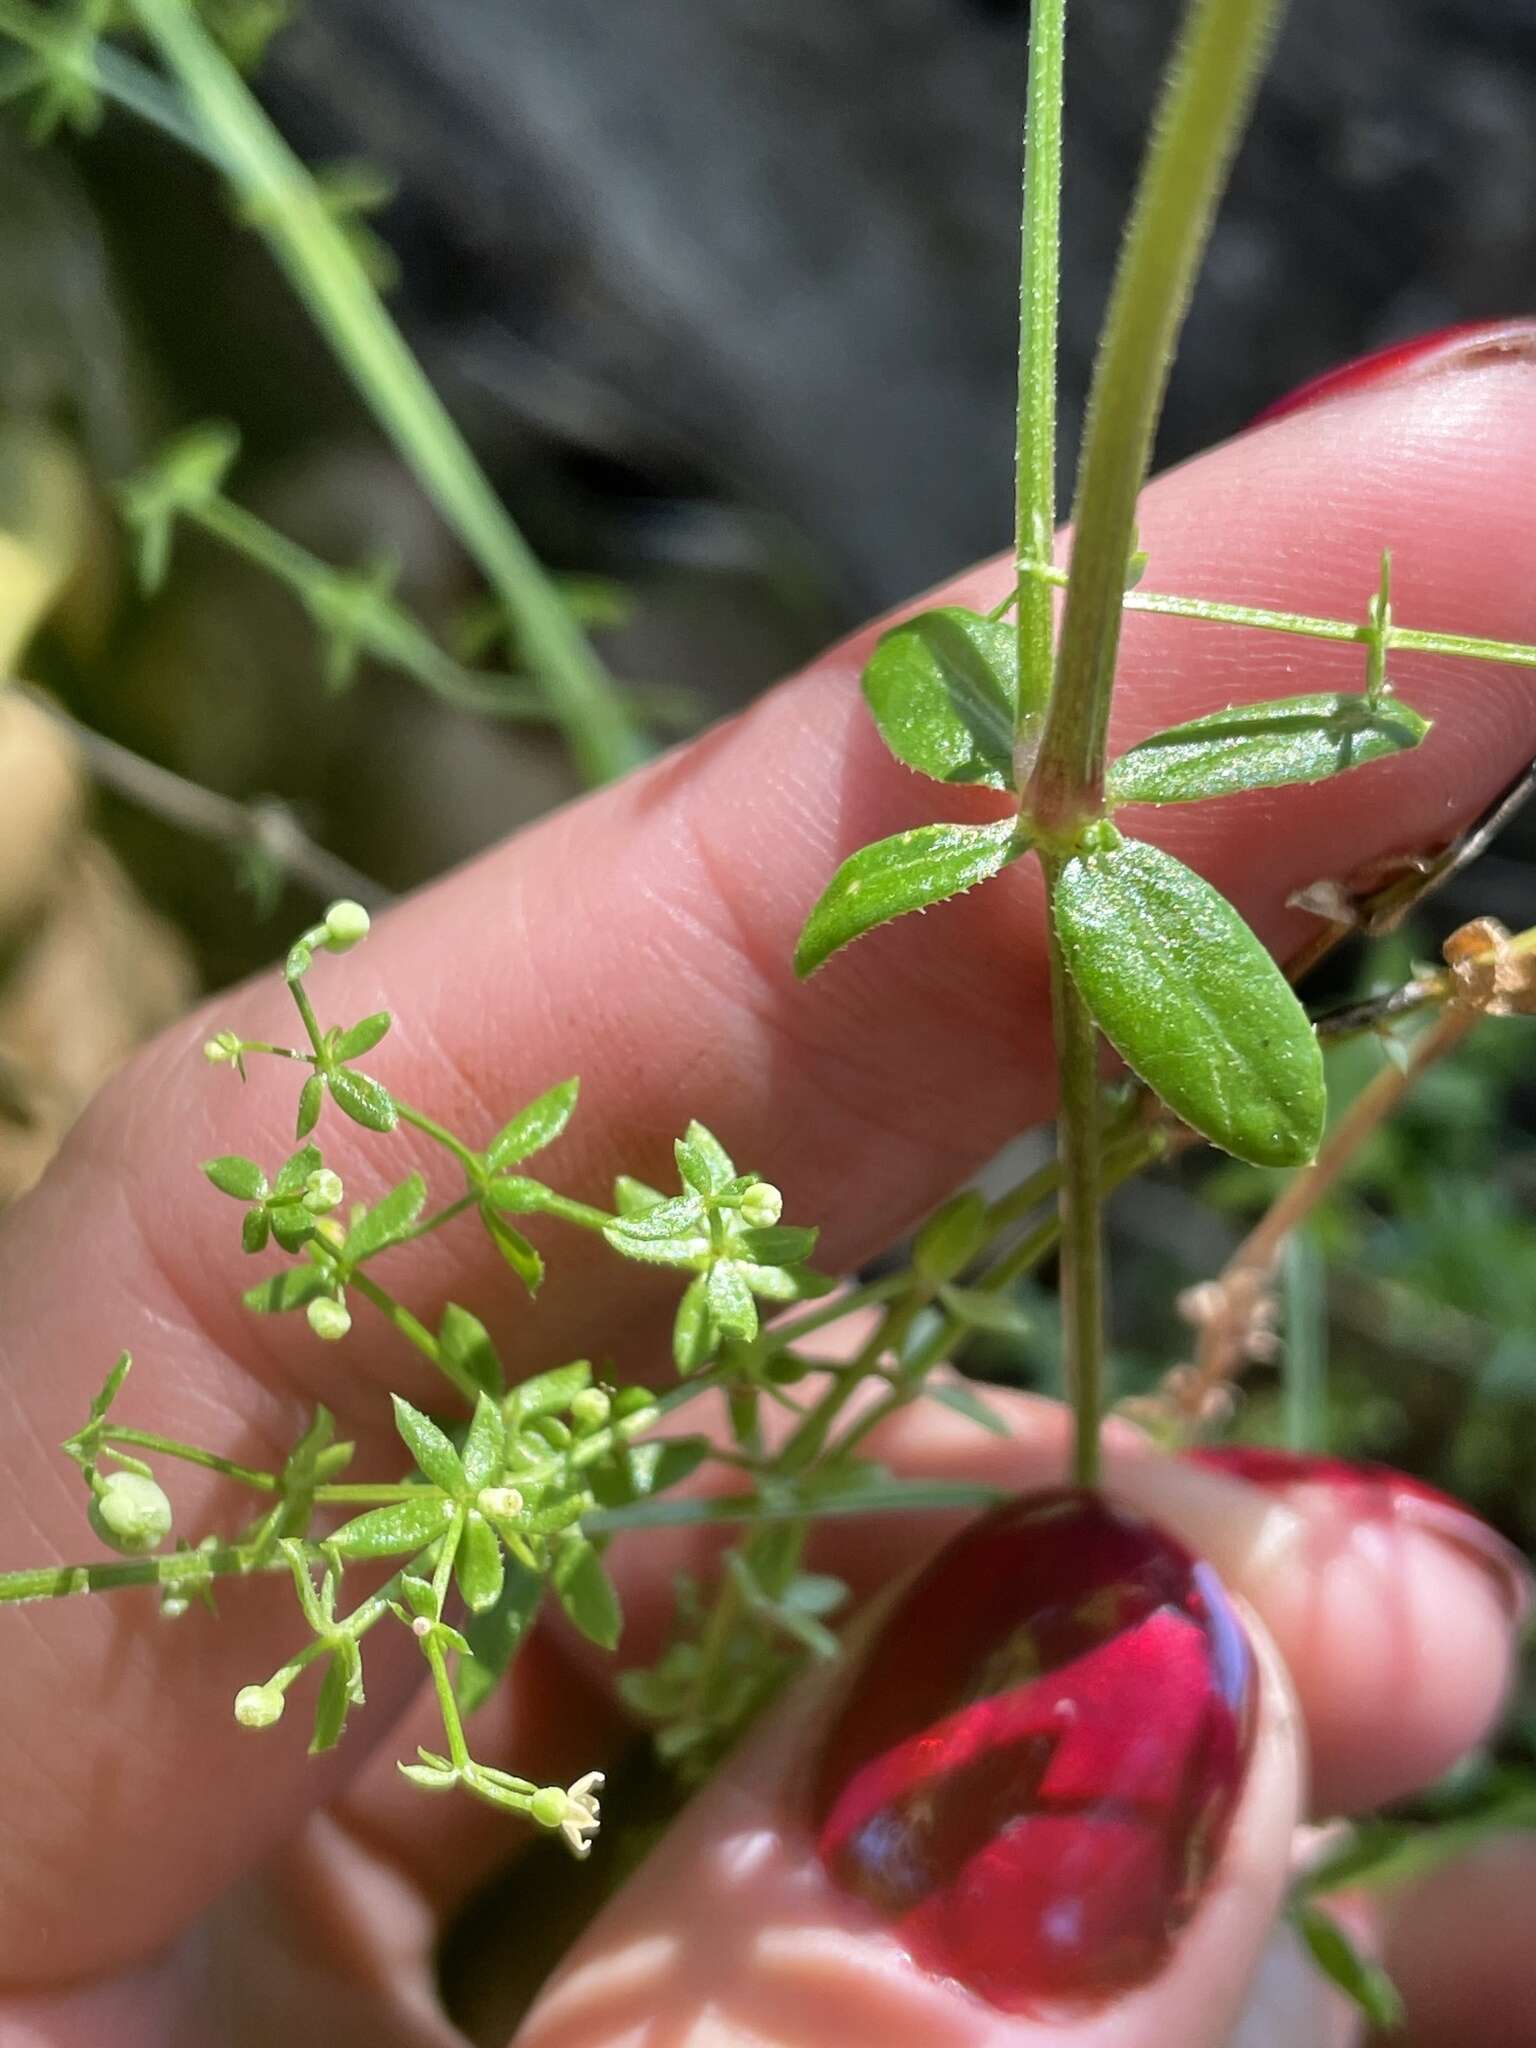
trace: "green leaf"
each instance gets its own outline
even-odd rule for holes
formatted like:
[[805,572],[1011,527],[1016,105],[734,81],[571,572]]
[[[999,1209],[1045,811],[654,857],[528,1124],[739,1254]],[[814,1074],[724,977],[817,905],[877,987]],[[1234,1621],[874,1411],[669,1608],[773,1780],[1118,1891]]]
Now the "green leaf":
[[313,1735],[309,1748],[310,1755],[322,1753],[336,1746],[344,1732],[350,1706],[364,1704],[360,1647],[352,1636],[335,1637],[335,1646],[329,1656],[317,1703]]
[[544,1276],[544,1262],[534,1246],[526,1237],[505,1221],[488,1201],[481,1204],[479,1212],[487,1232],[505,1262],[517,1275],[531,1295],[536,1294]]
[[613,1191],[614,1207],[621,1219],[629,1219],[642,1215],[667,1199],[660,1191],[630,1176],[620,1175],[615,1178]]
[[346,1561],[363,1560],[419,1551],[446,1533],[456,1516],[453,1502],[437,1492],[422,1489],[420,1497],[375,1508],[349,1522],[324,1539],[325,1547]]
[[502,1547],[494,1531],[479,1514],[472,1512],[466,1518],[465,1528],[455,1558],[455,1582],[466,1605],[473,1614],[484,1614],[494,1607],[501,1595],[504,1573]]
[[944,900],[989,878],[1028,849],[1029,841],[1018,820],[1010,818],[983,825],[935,824],[917,828],[862,848],[842,864],[806,921],[795,954],[795,970],[804,979],[841,947],[891,919]]
[[247,1210],[242,1220],[242,1248],[248,1254],[260,1253],[267,1246],[270,1228],[268,1214],[264,1208],[256,1207]]
[[505,1390],[505,1376],[499,1356],[483,1324],[468,1311],[450,1302],[443,1311],[438,1334],[439,1346],[447,1362],[469,1377],[476,1386],[498,1399]]
[[423,1177],[418,1171],[388,1193],[352,1225],[340,1255],[349,1265],[355,1266],[407,1237],[425,1205],[428,1190]]
[[709,1154],[685,1138],[674,1141],[674,1154],[679,1172],[684,1182],[698,1194],[707,1197],[715,1192],[717,1180]]
[[1101,1029],[1129,1064],[1180,1117],[1215,1144],[1255,1165],[1284,1168],[1310,1161],[1321,1138],[1327,1103],[1322,1060],[1315,1033],[1278,967],[1234,909],[1205,881],[1160,849],[1113,835],[1113,843],[1067,860],[1053,892],[1054,919],[1069,971]]
[[913,1259],[919,1273],[929,1286],[936,1286],[955,1277],[979,1253],[986,1239],[987,1202],[978,1189],[965,1189],[941,1206],[920,1228],[913,1245]]
[[1110,803],[1167,804],[1196,801],[1251,790],[1317,782],[1421,745],[1431,723],[1403,702],[1387,695],[1374,703],[1363,694],[1329,693],[1235,706],[1157,733],[1111,763],[1106,782]]
[[544,1590],[543,1578],[512,1559],[504,1560],[502,1586],[498,1599],[489,1611],[471,1616],[464,1630],[473,1656],[462,1663],[456,1675],[455,1688],[462,1712],[470,1713],[490,1695],[513,1660],[537,1612]]
[[929,1398],[971,1421],[992,1434],[1006,1438],[1012,1434],[1010,1425],[1000,1414],[986,1403],[968,1382],[929,1382],[924,1389]]
[[519,1112],[507,1123],[488,1147],[484,1156],[489,1170],[493,1173],[501,1171],[549,1145],[564,1129],[575,1107],[579,1091],[579,1078],[574,1077],[552,1088]]
[[396,1428],[422,1474],[432,1485],[457,1498],[466,1492],[466,1472],[458,1453],[445,1433],[433,1421],[397,1395],[391,1395]]
[[323,1101],[324,1083],[319,1073],[312,1073],[305,1081],[300,1093],[296,1121],[296,1135],[300,1138],[306,1137],[318,1121]]
[[734,1260],[720,1259],[711,1266],[706,1282],[706,1302],[711,1316],[723,1334],[748,1343],[757,1335],[759,1319],[755,1300],[740,1267]]
[[1020,1303],[1005,1292],[946,1284],[939,1289],[939,1299],[952,1315],[968,1327],[1001,1336],[1022,1336],[1030,1329],[1030,1319]]
[[380,1011],[365,1018],[339,1034],[332,1049],[333,1057],[338,1061],[346,1062],[362,1056],[373,1049],[384,1037],[392,1027],[392,1017],[389,1011]]
[[754,1264],[785,1267],[803,1263],[815,1249],[819,1231],[813,1228],[783,1225],[746,1229],[738,1235],[737,1243]]
[[307,1265],[286,1270],[244,1292],[242,1299],[245,1306],[259,1313],[280,1313],[298,1308],[331,1291],[332,1282],[314,1266]]
[[604,1234],[610,1242],[619,1245],[641,1241],[671,1239],[698,1234],[704,1230],[705,1202],[695,1191],[662,1201],[634,1217],[622,1217],[605,1227]]
[[711,1454],[714,1447],[703,1437],[660,1438],[625,1447],[614,1461],[592,1467],[589,1474],[594,1495],[603,1507],[626,1505],[682,1484]]
[[674,1321],[673,1336],[673,1356],[677,1371],[685,1377],[707,1364],[719,1349],[720,1331],[708,1308],[706,1274],[699,1274],[692,1279],[681,1297]]
[[505,1455],[505,1430],[501,1410],[495,1401],[482,1391],[460,1453],[466,1485],[472,1495],[490,1484],[500,1471]]
[[266,1176],[256,1162],[239,1155],[226,1155],[203,1163],[200,1169],[216,1189],[234,1198],[246,1201],[262,1200],[269,1190]]
[[958,607],[946,607],[922,613],[885,633],[878,643],[861,679],[864,694],[887,746],[903,763],[941,782],[1008,788],[1013,785],[1013,753],[1017,715],[1017,640],[1014,626]]
[[587,1360],[577,1360],[530,1377],[513,1389],[511,1400],[517,1416],[523,1420],[538,1415],[557,1414],[569,1408],[571,1401],[592,1383],[592,1368]]
[[290,1253],[296,1252],[315,1235],[315,1217],[297,1201],[275,1204],[264,1210],[247,1212],[264,1218],[281,1248]]
[[1356,2004],[1374,2027],[1389,2031],[1401,2027],[1405,2015],[1402,2000],[1392,1980],[1379,1965],[1361,1954],[1335,1918],[1316,1907],[1302,1902],[1291,1907],[1291,1918],[1318,1968]]
[[366,1128],[382,1133],[394,1131],[398,1121],[398,1112],[391,1095],[375,1080],[348,1067],[337,1067],[327,1077],[330,1093],[337,1105],[349,1118]]
[[590,1640],[607,1650],[616,1649],[622,1630],[622,1616],[618,1597],[595,1546],[584,1537],[572,1537],[561,1542],[551,1578],[563,1609],[576,1628]]
[[690,1120],[685,1136],[685,1142],[704,1163],[713,1191],[718,1193],[736,1177],[736,1170],[732,1158],[711,1131],[697,1120]]
[[320,1169],[323,1164],[323,1157],[319,1147],[308,1143],[290,1156],[279,1169],[274,1182],[273,1193],[278,1196],[301,1194],[310,1175]]
[[804,1266],[789,1267],[760,1265],[739,1259],[735,1264],[751,1292],[761,1298],[786,1303],[813,1298],[830,1292],[837,1282]]

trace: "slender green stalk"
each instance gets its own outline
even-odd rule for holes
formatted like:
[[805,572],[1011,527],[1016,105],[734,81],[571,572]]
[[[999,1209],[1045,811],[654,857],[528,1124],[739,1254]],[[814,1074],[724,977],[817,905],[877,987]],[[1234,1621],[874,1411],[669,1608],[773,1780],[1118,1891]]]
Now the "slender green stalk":
[[1105,744],[1138,494],[1146,476],[1172,355],[1216,205],[1281,11],[1281,0],[1192,0],[1160,105],[1120,258],[1091,392],[1075,514],[1073,553],[1052,698],[1033,786],[1032,813],[1048,831],[1062,836],[1102,809]]
[[[530,686],[511,677],[471,674],[448,654],[417,619],[380,590],[355,612],[356,643],[377,659],[405,673],[443,701],[460,708],[487,710],[512,719],[540,721],[552,715],[547,701]],[[290,588],[322,628],[332,625],[327,601],[344,602],[356,578],[331,566],[242,506],[216,494],[186,507],[182,515]]]
[[1315,1238],[1303,1227],[1286,1238],[1281,1257],[1284,1321],[1283,1408],[1286,1446],[1297,1451],[1315,1451],[1324,1448],[1326,1427],[1327,1335],[1324,1266]]
[[132,0],[138,20],[175,78],[240,201],[385,432],[480,567],[505,608],[534,671],[543,681],[578,770],[590,782],[602,782],[631,767],[641,753],[623,702],[573,618],[483,474],[462,435],[408,348],[310,176],[183,0]]
[[255,1560],[249,1547],[237,1544],[199,1553],[177,1553],[120,1562],[97,1562],[28,1569],[0,1574],[0,1605],[64,1597],[76,1594],[118,1591],[141,1586],[185,1586],[195,1590],[215,1578],[249,1575],[257,1571],[288,1571],[287,1561],[281,1557]]
[[[1425,652],[1470,659],[1536,667],[1536,645],[1408,627],[1392,622],[1383,632],[1368,619],[1358,622],[1138,589],[1124,593],[1121,605],[1125,611],[1289,634],[1327,641],[1359,644],[1368,651],[1379,641],[1388,655],[1394,652]],[[1023,566],[1026,578],[1065,587],[1069,573],[1047,561],[1037,560]],[[1012,606],[1014,594],[1002,600],[1002,611]]]
[[1061,1299],[1067,1384],[1074,1411],[1074,1475],[1078,1485],[1092,1485],[1097,1480],[1104,1377],[1104,1264],[1097,1034],[1086,1006],[1070,976],[1053,927],[1049,935],[1052,1006],[1061,1097],[1058,1118],[1062,1268]]
[[[1050,559],[1055,519],[1056,392],[1065,9],[1066,0],[1033,0],[1030,34],[1021,267],[1015,546],[1017,569],[1017,647],[1021,705],[1039,706],[1046,693],[1053,662],[1054,623],[1051,590],[1027,573],[1028,563]],[[1019,740],[1026,752],[1039,735],[1020,726]]]

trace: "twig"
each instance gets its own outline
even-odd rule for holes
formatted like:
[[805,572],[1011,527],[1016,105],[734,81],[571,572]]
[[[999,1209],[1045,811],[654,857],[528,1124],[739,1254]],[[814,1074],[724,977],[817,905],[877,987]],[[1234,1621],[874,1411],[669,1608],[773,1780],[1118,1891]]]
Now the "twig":
[[308,837],[285,804],[272,800],[241,801],[210,790],[138,754],[70,716],[43,693],[19,682],[7,686],[20,692],[71,737],[95,778],[147,811],[200,838],[265,856],[322,900],[351,896],[371,909],[383,908],[391,899],[390,892]]

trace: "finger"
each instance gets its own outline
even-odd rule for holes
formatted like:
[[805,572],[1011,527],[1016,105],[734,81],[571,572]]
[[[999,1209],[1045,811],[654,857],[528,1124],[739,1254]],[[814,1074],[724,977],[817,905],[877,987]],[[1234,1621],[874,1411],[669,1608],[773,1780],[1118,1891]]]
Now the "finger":
[[[572,1190],[602,1196],[614,1169],[654,1173],[689,1114],[716,1125],[742,1160],[789,1184],[802,1213],[828,1216],[827,1262],[856,1258],[897,1229],[1048,1103],[1038,901],[1024,876],[929,919],[918,947],[884,934],[800,992],[786,968],[794,929],[837,856],[926,815],[931,794],[886,759],[858,707],[854,678],[865,638],[689,751],[558,817],[400,911],[368,949],[328,970],[325,998],[342,1019],[394,1002],[403,1024],[372,1061],[386,1082],[474,1135],[563,1072],[583,1072],[587,1104],[551,1171]],[[292,1098],[270,1067],[237,1097],[195,1063],[205,1019],[162,1041],[87,1114],[46,1185],[11,1219],[0,1254],[10,1324],[2,1552],[8,1560],[75,1551],[79,1493],[38,1466],[38,1450],[78,1426],[87,1393],[121,1343],[140,1353],[133,1418],[260,1463],[289,1442],[317,1396],[365,1430],[379,1384],[405,1381],[410,1363],[382,1342],[325,1350],[290,1321],[251,1326],[234,1303],[245,1273],[200,1185],[167,1160],[238,1148],[271,1161],[290,1141]],[[153,1944],[336,1784],[286,1732],[241,1749],[226,1704],[238,1684],[275,1666],[292,1646],[283,1602],[255,1592],[240,1598],[241,1630],[165,1632],[84,1601],[29,1625],[0,1681],[20,1771],[0,1873],[0,1977],[93,1967]],[[1536,598],[1520,571],[1536,516],[1524,484],[1536,446],[1530,364],[1509,357],[1296,416],[1162,480],[1146,494],[1143,527],[1160,584],[1354,612],[1385,536],[1397,546],[1399,616],[1518,637],[1536,630]],[[1399,681],[1441,724],[1424,752],[1374,770],[1369,803],[1348,783],[1156,819],[1155,832],[1233,890],[1273,944],[1289,945],[1306,922],[1283,906],[1298,885],[1443,836],[1505,783],[1536,740],[1536,697],[1517,673],[1405,657]],[[1343,682],[1351,653],[1136,619],[1128,635],[1122,737],[1241,695]],[[502,1311],[518,1367],[607,1346],[619,1327],[638,1361],[668,1290],[625,1279],[622,1304],[599,1249],[563,1243],[536,1324]],[[428,1315],[445,1294],[483,1300],[503,1275],[472,1235],[444,1232],[401,1258],[404,1291]],[[400,1176],[416,1155],[407,1143],[365,1156],[346,1130],[324,1134],[358,1195]],[[220,1005],[216,1019],[257,1037],[288,1030],[281,999],[262,989]],[[370,1692],[387,1707],[411,1685],[410,1644],[384,1643],[370,1664]],[[223,1787],[221,1826],[174,1818],[187,1780]],[[183,1493],[192,1527],[211,1497],[195,1483]],[[995,596],[996,571],[960,587]]]
[[967,1530],[868,1630],[852,1674],[799,1687],[696,1803],[573,1953],[518,2036],[520,2048],[603,2048],[632,2040],[639,2015],[675,2048],[824,2048],[831,2042],[876,2040],[896,2048],[1042,2048],[1068,2038],[1086,2048],[1214,2047],[1227,2039],[1283,1890],[1300,1785],[1299,1734],[1280,1667],[1258,1633],[1255,1666],[1236,1615],[1212,1578],[1139,1518],[1050,1495],[1042,1506]]
[[[1430,1783],[1485,1736],[1509,1690],[1519,1626],[1529,1601],[1529,1574],[1517,1552],[1461,1504],[1385,1468],[1272,1454],[1207,1452],[1193,1460],[1165,1457],[1129,1426],[1112,1419],[1104,1434],[1105,1484],[1119,1497],[1183,1532],[1259,1616],[1285,1659],[1306,1725],[1313,1810],[1322,1815],[1371,1807]],[[898,1476],[994,1486],[1010,1494],[1055,1486],[1070,1465],[1072,1420],[1059,1403],[988,1386],[985,1402],[1010,1433],[998,1438],[932,1400],[918,1400],[869,1435],[866,1453]],[[627,1615],[620,1662],[630,1668],[655,1662],[669,1639],[678,1574],[708,1583],[722,1547],[741,1532],[705,1525],[620,1535],[607,1554]],[[958,1512],[836,1518],[814,1525],[806,1566],[843,1579],[860,1601],[924,1560],[967,1519]],[[599,1681],[610,1668],[569,1636],[567,1646]],[[704,1469],[691,1491],[730,1491],[735,1480]],[[726,1435],[724,1417],[704,1414],[702,1426]]]
[[1392,2038],[1407,2048],[1526,2048],[1532,2037],[1532,2015],[1536,2008],[1536,1952],[1532,1942],[1531,1901],[1536,1888],[1536,1836],[1509,1834],[1440,1867],[1388,1904],[1385,1963],[1408,2009],[1406,2029]]

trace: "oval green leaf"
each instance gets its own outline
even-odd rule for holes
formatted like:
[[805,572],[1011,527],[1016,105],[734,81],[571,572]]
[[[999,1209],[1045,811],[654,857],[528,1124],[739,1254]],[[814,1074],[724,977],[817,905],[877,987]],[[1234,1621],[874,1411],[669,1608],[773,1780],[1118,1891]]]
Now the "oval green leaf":
[[954,606],[921,613],[888,631],[878,643],[862,677],[863,692],[888,747],[902,762],[941,782],[1013,787],[1013,752],[1017,714],[1017,638],[1015,626]]
[[938,823],[914,829],[864,847],[843,863],[806,921],[795,954],[795,970],[804,979],[844,945],[897,916],[941,902],[991,877],[1029,848],[1029,838],[1015,817],[981,825]]
[[1053,895],[1055,925],[1069,970],[1099,1026],[1127,1062],[1179,1116],[1213,1143],[1256,1166],[1280,1167],[1300,1165],[1314,1156],[1327,1110],[1321,1051],[1305,1013],[1273,960],[1238,914],[1210,885],[1168,854],[1142,842],[1118,839],[1113,846],[1073,857],[1063,865]]
[[1109,765],[1106,793],[1112,803],[1166,804],[1197,801],[1257,789],[1318,782],[1418,746],[1430,731],[1430,722],[1396,697],[1342,693],[1305,696],[1229,708],[1152,735]]

